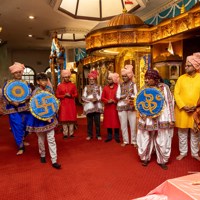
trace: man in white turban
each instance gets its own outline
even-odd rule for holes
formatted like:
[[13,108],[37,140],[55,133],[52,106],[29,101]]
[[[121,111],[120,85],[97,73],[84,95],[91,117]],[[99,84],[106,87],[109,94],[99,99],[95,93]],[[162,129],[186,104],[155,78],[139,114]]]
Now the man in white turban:
[[131,136],[130,143],[136,147],[137,146],[136,141],[136,112],[135,110],[133,101],[137,93],[137,89],[136,84],[132,81],[133,75],[134,77],[133,70],[133,66],[131,65],[126,65],[121,71],[121,73],[123,81],[122,83],[118,85],[116,96],[118,100],[117,108],[121,127],[122,132],[123,142],[120,146],[125,146],[129,144],[128,127],[128,120],[130,126]]
[[179,148],[180,154],[177,158],[177,160],[180,160],[187,156],[188,150],[188,133],[190,130],[190,143],[191,153],[192,157],[200,161],[200,157],[198,155],[198,142],[199,132],[195,132],[194,129],[194,122],[193,115],[192,115],[196,109],[197,103],[200,98],[200,74],[196,72],[200,69],[200,56],[199,58],[200,53],[195,53],[192,55],[187,57],[186,62],[185,68],[186,74],[183,75],[179,77],[177,81],[175,86],[174,95],[176,103],[175,108],[175,125],[178,129],[179,144]]

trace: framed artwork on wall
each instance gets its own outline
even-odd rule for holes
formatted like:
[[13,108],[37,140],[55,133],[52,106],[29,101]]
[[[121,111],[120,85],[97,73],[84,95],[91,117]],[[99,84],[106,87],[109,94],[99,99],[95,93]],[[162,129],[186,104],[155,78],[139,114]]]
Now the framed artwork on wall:
[[180,74],[180,63],[171,63],[169,66],[169,79],[178,79],[178,78]]

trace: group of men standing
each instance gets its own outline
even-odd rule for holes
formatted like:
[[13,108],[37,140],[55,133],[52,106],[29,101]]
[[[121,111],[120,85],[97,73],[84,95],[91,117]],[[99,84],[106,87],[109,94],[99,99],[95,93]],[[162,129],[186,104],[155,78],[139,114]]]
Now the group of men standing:
[[[180,154],[176,160],[182,160],[188,153],[188,141],[187,139],[189,131],[191,136],[190,143],[192,157],[200,161],[199,152],[199,132],[200,122],[199,118],[200,96],[200,52],[187,57],[185,68],[185,74],[179,77],[175,86],[174,97],[171,93],[168,86],[163,83],[158,71],[151,69],[147,70],[145,77],[145,85],[140,89],[151,88],[156,88],[163,94],[164,100],[164,104],[162,112],[154,118],[146,116],[136,112],[134,101],[138,93],[136,85],[133,81],[134,77],[132,65],[127,65],[121,70],[122,82],[120,83],[119,73],[109,73],[107,81],[108,85],[103,88],[97,84],[98,71],[94,70],[88,74],[89,84],[85,86],[82,96],[84,112],[87,118],[87,135],[86,140],[90,140],[94,138],[93,129],[93,120],[95,124],[96,136],[97,140],[102,140],[100,128],[100,119],[101,113],[104,113],[103,125],[107,130],[107,137],[105,142],[109,142],[114,138],[117,143],[120,143],[120,128],[122,133],[122,142],[121,146],[125,146],[131,144],[138,149],[138,153],[142,162],[142,166],[147,166],[151,159],[151,154],[155,151],[157,158],[157,162],[163,170],[168,168],[166,164],[168,162],[171,152],[171,146],[174,128],[178,127],[179,147]],[[78,95],[76,87],[70,80],[71,73],[70,70],[62,70],[61,75],[63,81],[58,86],[55,95],[60,101],[60,106],[58,116],[59,121],[63,127],[63,138],[74,137],[74,129],[77,118],[75,99]],[[24,150],[24,137],[27,133],[26,124],[25,125],[28,109],[27,104],[30,96],[25,103],[16,105],[15,102],[7,102],[6,110],[9,115],[11,128],[17,144],[19,148],[17,154],[22,154]],[[13,75],[14,79],[19,80],[21,79],[24,66],[19,63],[10,67],[10,70]],[[61,168],[57,163],[55,168]],[[130,127],[130,140],[129,137],[129,129],[128,124]],[[40,83],[41,90],[44,89]],[[52,163],[56,163],[56,159]]]

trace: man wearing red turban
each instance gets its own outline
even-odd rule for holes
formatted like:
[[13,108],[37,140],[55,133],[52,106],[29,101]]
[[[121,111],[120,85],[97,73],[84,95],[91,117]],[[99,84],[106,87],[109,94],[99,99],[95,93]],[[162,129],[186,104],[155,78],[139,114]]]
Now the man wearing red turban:
[[96,136],[98,140],[101,140],[100,127],[100,115],[103,111],[101,100],[102,89],[100,85],[99,87],[97,84],[97,79],[98,73],[96,70],[92,70],[88,75],[89,83],[89,85],[85,86],[84,90],[83,91],[82,100],[84,101],[83,110],[87,117],[87,132],[88,136],[87,136],[86,140],[91,140],[93,137],[93,121],[94,121],[96,129]]
[[200,161],[200,157],[198,155],[198,142],[199,132],[195,132],[194,129],[194,121],[193,114],[196,109],[197,103],[200,98],[200,75],[198,72],[200,68],[200,53],[195,53],[192,55],[187,57],[185,67],[186,74],[183,75],[179,77],[177,81],[175,86],[174,95],[176,103],[175,108],[175,125],[178,129],[179,144],[179,148],[180,154],[177,158],[177,160],[180,160],[187,156],[188,150],[188,133],[190,130],[190,143],[191,153],[192,157]]

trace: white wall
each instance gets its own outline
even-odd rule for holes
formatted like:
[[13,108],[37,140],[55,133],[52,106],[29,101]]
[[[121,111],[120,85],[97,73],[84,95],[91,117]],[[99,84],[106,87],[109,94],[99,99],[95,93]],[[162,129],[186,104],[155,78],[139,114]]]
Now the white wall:
[[[19,62],[25,64],[23,65],[28,66],[34,69],[36,73],[42,72],[46,70],[49,66],[49,61],[50,49],[48,50],[13,50],[7,49],[6,45],[2,46],[4,47],[0,47],[0,74],[1,78],[0,79],[0,87],[1,87],[5,79],[10,79],[11,77],[11,75],[8,68],[10,66],[15,62]],[[74,62],[74,49],[67,49],[66,52],[67,62]]]

